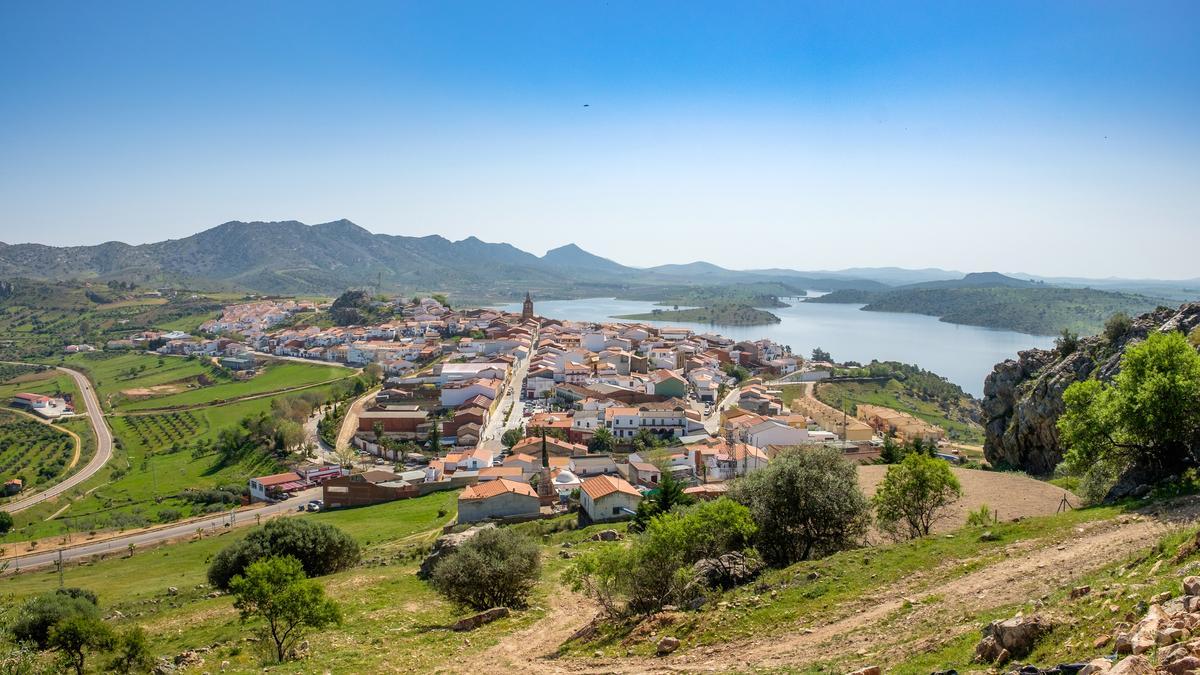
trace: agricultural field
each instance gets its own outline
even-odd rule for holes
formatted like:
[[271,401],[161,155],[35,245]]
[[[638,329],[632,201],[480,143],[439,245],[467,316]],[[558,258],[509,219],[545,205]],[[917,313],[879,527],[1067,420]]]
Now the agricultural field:
[[205,360],[171,356],[162,356],[140,352],[97,352],[63,357],[59,362],[87,373],[107,409],[117,411],[153,410],[205,405],[293,388],[309,386],[352,375],[354,371],[334,366],[279,361],[268,364],[261,373],[248,380],[234,380],[225,372]]
[[78,391],[73,378],[69,375],[53,369],[46,369],[39,372],[27,372],[5,381],[0,382],[0,405],[6,406],[13,395],[24,392],[48,395],[69,395],[78,403]]
[[0,409],[0,483],[13,478],[22,479],[26,490],[34,489],[55,483],[66,474],[76,451],[76,441],[68,434],[52,426],[18,413]]
[[315,385],[352,376],[355,371],[346,368],[316,364],[312,365],[288,361],[277,361],[269,364],[256,376],[248,380],[222,381],[203,387],[172,394],[132,401],[123,405],[122,409],[132,411],[139,410],[177,408],[200,405]]

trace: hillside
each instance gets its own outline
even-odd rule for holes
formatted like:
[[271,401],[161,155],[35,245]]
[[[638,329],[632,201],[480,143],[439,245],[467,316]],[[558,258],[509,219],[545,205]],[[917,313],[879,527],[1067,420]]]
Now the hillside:
[[1119,312],[1134,314],[1150,310],[1159,304],[1158,299],[1132,294],[1083,288],[1062,288],[994,273],[967,274],[963,279],[919,283],[880,292],[860,289],[839,290],[823,296],[807,299],[806,302],[825,303],[864,304],[863,310],[914,313],[936,316],[949,323],[980,326],[1043,335],[1055,335],[1065,328],[1081,334],[1092,334],[1098,331],[1109,316]]
[[[529,290],[544,298],[611,297],[626,290],[671,285],[707,285],[731,282],[774,282],[796,274],[773,274],[728,270],[706,263],[645,269],[628,267],[585,251],[572,243],[552,250],[540,257],[504,243],[489,243],[472,236],[456,242],[437,235],[419,237],[375,234],[345,219],[311,226],[297,221],[265,222],[231,221],[184,238],[139,245],[111,242],[93,246],[55,247],[38,244],[0,244],[0,278],[123,280],[143,285],[237,289],[286,294],[336,294],[349,287],[366,286],[389,291],[446,291],[459,298],[487,300],[520,298]],[[825,290],[856,286],[854,279],[799,279],[794,282],[802,288]],[[884,287],[876,282],[861,281],[871,287]]]
[[1136,318],[1127,330],[1118,335],[1083,337],[1074,351],[1065,355],[1056,350],[1033,349],[1021,352],[1015,358],[996,365],[984,384],[983,412],[986,436],[985,455],[993,465],[1013,467],[1037,474],[1048,474],[1061,461],[1064,451],[1059,444],[1056,423],[1064,408],[1062,394],[1070,384],[1093,377],[1109,381],[1119,368],[1121,358],[1127,346],[1142,340],[1153,330],[1179,330],[1191,335],[1194,345],[1200,341],[1200,303],[1189,303],[1174,309],[1159,309]]

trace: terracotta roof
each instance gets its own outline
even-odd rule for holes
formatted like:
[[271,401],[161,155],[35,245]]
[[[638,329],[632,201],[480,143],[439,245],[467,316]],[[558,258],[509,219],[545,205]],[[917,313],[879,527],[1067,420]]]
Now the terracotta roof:
[[503,478],[496,480],[474,484],[465,488],[459,496],[459,500],[472,500],[487,499],[508,493],[513,493],[537,498],[537,492],[527,483],[513,481]]
[[581,489],[589,495],[594,501],[611,494],[621,492],[636,496],[642,496],[632,485],[623,479],[607,475],[600,475],[582,482]]
[[479,476],[493,476],[512,477],[510,476],[520,477],[523,473],[521,467],[513,466],[493,466],[483,468],[478,471]]
[[268,487],[282,484],[294,481],[300,481],[301,477],[296,472],[286,472],[255,478],[254,480],[264,487]]

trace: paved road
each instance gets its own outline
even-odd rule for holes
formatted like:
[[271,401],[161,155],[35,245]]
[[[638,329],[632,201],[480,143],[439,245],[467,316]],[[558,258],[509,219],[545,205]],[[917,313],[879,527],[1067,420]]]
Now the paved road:
[[[96,555],[126,552],[130,544],[139,548],[168,541],[191,537],[199,528],[207,532],[224,530],[228,523],[232,528],[256,524],[260,518],[289,512],[296,513],[299,505],[320,497],[321,488],[312,488],[285,501],[243,511],[233,511],[120,536],[108,540],[69,546],[61,549],[64,562],[74,561]],[[60,549],[45,549],[38,552],[4,559],[9,565],[9,571],[14,573],[25,569],[50,565],[57,561]]]
[[357,368],[347,364],[334,361],[328,361],[288,356],[277,355],[265,352],[255,351],[251,350],[251,354],[267,359],[290,361],[312,365],[326,365],[347,368]]
[[717,435],[720,431],[721,412],[733,406],[740,395],[740,387],[733,387],[726,395],[713,409],[712,413],[704,422],[705,430],[710,434]]
[[[480,446],[490,449],[497,454],[503,447],[501,440],[506,430],[521,426],[523,422],[524,404],[521,399],[521,393],[531,360],[534,352],[531,350],[530,354],[523,360],[518,363],[486,428],[481,431]],[[536,349],[538,334],[535,330],[531,344]],[[513,410],[505,422],[505,413],[511,404]]]
[[113,437],[104,417],[99,401],[90,382],[81,372],[58,366],[59,371],[69,374],[74,380],[88,411],[88,415],[97,443],[97,451],[85,467],[59,483],[45,490],[2,505],[0,509],[13,513],[29,508],[46,500],[59,496],[85,481],[98,472],[112,458]]

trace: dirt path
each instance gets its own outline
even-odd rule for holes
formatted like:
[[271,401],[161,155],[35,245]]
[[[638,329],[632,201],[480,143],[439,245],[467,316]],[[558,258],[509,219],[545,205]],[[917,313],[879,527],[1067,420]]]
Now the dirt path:
[[[1002,557],[964,575],[956,576],[950,570],[969,561],[951,560],[939,568],[911,574],[898,583],[879,588],[818,617],[808,617],[769,636],[696,647],[666,658],[546,659],[564,637],[593,617],[596,610],[566,602],[537,623],[494,648],[494,653],[505,658],[505,668],[550,673],[570,672],[611,673],[748,671],[756,669],[793,668],[838,659],[871,664],[895,663],[979,628],[976,614],[1040,597],[1050,589],[1069,585],[1076,579],[1153,544],[1177,523],[1195,520],[1200,500],[1191,500],[1157,517],[1131,516],[1082,524],[1058,538],[1016,542],[1003,549]],[[928,637],[929,626],[940,627],[935,637]]]

